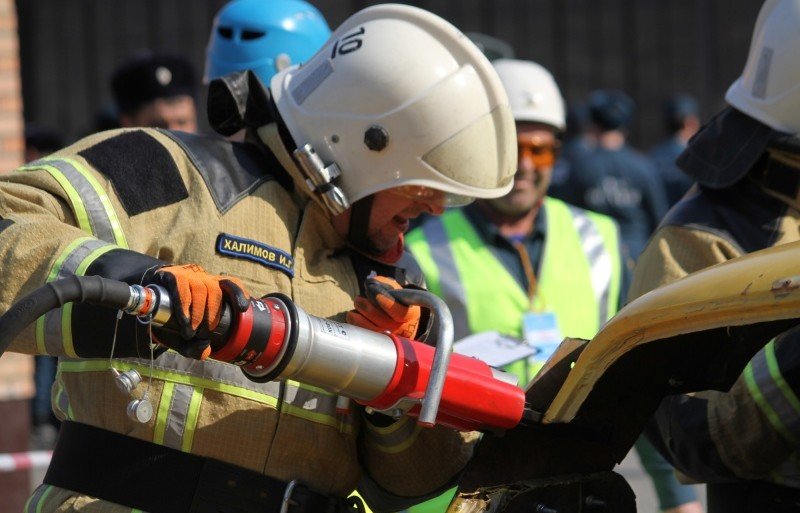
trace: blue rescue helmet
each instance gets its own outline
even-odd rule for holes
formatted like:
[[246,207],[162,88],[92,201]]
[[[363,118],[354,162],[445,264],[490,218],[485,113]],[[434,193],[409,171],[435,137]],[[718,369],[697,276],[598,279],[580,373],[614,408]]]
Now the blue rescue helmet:
[[303,0],[233,0],[221,8],[215,17],[207,49],[204,82],[208,83],[213,79],[234,71],[253,70],[265,86],[269,86],[271,77],[278,71],[291,65],[306,61],[326,42],[331,33],[329,26],[318,9]]

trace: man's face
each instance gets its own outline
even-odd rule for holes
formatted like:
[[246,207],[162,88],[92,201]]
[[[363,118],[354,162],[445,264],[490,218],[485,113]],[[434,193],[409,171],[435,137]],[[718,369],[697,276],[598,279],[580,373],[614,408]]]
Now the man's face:
[[541,203],[551,182],[551,177],[559,146],[554,129],[546,125],[527,122],[517,122],[518,150],[518,164],[512,189],[507,195],[487,201],[494,209],[503,214],[513,216],[523,215]]
[[178,130],[193,133],[197,131],[197,115],[194,99],[189,96],[184,95],[174,97],[157,99],[140,107],[134,114],[120,114],[120,123],[122,127],[148,127],[163,128],[171,130]]
[[367,232],[368,239],[378,253],[383,253],[396,247],[401,235],[409,229],[409,220],[417,217],[423,213],[428,213],[434,215],[441,215],[444,211],[444,194],[434,190],[420,187],[408,186],[377,192],[374,196]]
[[[424,212],[434,215],[440,215],[444,212],[445,196],[442,192],[424,187],[412,186],[404,186],[374,193],[367,228],[366,237],[370,246],[368,250],[378,256],[397,248],[401,236],[409,227],[409,220],[417,217]],[[344,236],[348,235],[352,210],[347,211],[331,220],[338,233]]]

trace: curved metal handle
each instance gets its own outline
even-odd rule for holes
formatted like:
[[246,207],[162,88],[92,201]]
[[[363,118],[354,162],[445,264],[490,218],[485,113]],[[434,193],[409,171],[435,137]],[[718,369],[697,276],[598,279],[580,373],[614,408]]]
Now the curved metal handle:
[[424,306],[430,309],[437,321],[437,341],[430,374],[424,397],[422,401],[418,423],[429,427],[435,425],[437,415],[453,345],[454,333],[453,319],[449,309],[444,301],[430,292],[416,289],[398,289],[389,292],[394,298],[405,305],[415,305]]

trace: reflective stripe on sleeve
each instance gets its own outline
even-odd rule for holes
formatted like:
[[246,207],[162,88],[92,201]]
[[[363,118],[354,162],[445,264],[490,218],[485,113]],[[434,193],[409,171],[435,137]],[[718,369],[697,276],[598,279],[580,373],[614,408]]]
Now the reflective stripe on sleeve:
[[104,241],[116,244],[124,249],[128,247],[119,219],[108,196],[92,173],[82,164],[76,160],[68,158],[46,158],[34,162],[21,168],[23,171],[27,170],[42,169],[46,171],[60,184],[67,194],[72,208],[81,229]]
[[410,417],[405,416],[387,427],[377,427],[366,421],[366,428],[365,432],[368,442],[373,445],[381,452],[391,454],[395,454],[404,451],[414,443],[422,429],[416,421]]
[[773,426],[786,440],[795,445],[800,444],[800,400],[782,376],[775,354],[774,340],[772,341],[755,355],[745,369],[744,376],[746,384],[751,395],[758,406]]
[[770,473],[770,477],[772,481],[781,485],[796,488],[800,488],[800,462],[798,462],[798,455],[795,451],[792,456],[785,461]]
[[[116,247],[127,248],[127,242],[110,199],[93,174],[79,161],[69,158],[45,158],[26,165],[19,169],[26,171],[40,169],[46,171],[59,183],[66,193],[75,216],[81,229],[99,239],[81,238],[74,241],[59,255],[48,276],[48,282],[67,277],[74,274],[82,274],[93,261],[102,254]],[[36,327],[37,349],[42,354],[76,356],[71,335],[71,317],[72,303],[60,308],[49,312],[37,321]]]
[[53,487],[49,485],[40,485],[29,498],[24,507],[24,513],[42,513],[42,508],[49,494],[53,491]]
[[[36,321],[36,331],[37,349],[39,353],[60,356],[64,355],[72,357],[76,357],[71,334],[71,320],[72,302],[60,308],[49,311]],[[47,282],[51,282],[74,275],[81,275],[90,264],[101,255],[118,247],[89,237],[74,240],[56,260],[48,275]]]

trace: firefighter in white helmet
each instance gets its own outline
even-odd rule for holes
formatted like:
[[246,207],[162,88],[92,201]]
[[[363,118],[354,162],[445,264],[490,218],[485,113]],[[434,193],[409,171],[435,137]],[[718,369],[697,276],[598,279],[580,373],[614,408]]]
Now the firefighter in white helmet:
[[[546,196],[565,125],[565,111],[562,96],[550,72],[535,62],[499,58],[493,64],[508,95],[516,126],[518,157],[512,190],[504,196],[479,200],[463,209],[450,210],[440,217],[429,217],[408,235],[409,248],[418,260],[431,290],[443,296],[453,315],[457,339],[473,333],[495,332],[518,339],[531,338],[531,330],[538,330],[536,337],[541,341],[533,355],[506,362],[505,370],[516,373],[522,386],[533,377],[564,336],[590,339],[618,309],[623,272],[617,224],[608,217],[581,209]],[[418,511],[442,511],[434,503],[414,507]],[[498,354],[485,354],[486,361],[497,361]],[[452,496],[452,491],[439,502],[444,505]]]
[[[796,65],[797,50],[800,46],[800,0],[770,0],[765,3],[758,17],[745,69],[725,95],[729,106],[708,122],[692,140],[676,163],[698,183],[669,213],[637,262],[630,295],[631,299],[695,271],[764,248],[800,240],[800,140],[800,72]],[[800,469],[795,456],[800,448],[800,416],[796,401],[800,393],[800,346],[795,332],[787,332],[771,342],[751,360],[745,371],[728,392],[710,391],[687,396],[669,396],[656,412],[656,423],[648,434],[681,472],[707,485],[708,509],[709,513],[772,512],[796,511],[800,502]]]
[[[5,267],[0,278],[0,314],[24,293],[50,280],[75,274],[98,275],[135,282],[155,280],[169,289],[182,336],[154,331],[155,340],[173,350],[156,350],[152,361],[147,328],[124,318],[115,328],[115,312],[80,304],[52,311],[12,343],[13,351],[61,356],[55,405],[65,424],[44,484],[35,491],[27,507],[37,511],[173,512],[178,511],[341,511],[353,508],[344,498],[362,481],[369,504],[379,511],[397,511],[450,487],[472,453],[471,438],[445,428],[419,429],[411,418],[396,419],[337,407],[337,397],[293,382],[253,382],[234,366],[206,358],[223,299],[243,308],[243,297],[283,292],[311,315],[343,321],[371,272],[404,281],[394,265],[402,253],[403,233],[411,219],[423,212],[440,214],[445,206],[504,195],[513,184],[515,150],[513,118],[499,78],[479,50],[453,26],[427,11],[402,5],[380,5],[355,13],[304,66],[283,69],[265,89],[251,71],[228,76],[210,85],[209,113],[223,135],[248,127],[245,143],[163,130],[143,129],[99,133],[0,179],[0,249]],[[362,297],[356,318],[369,325],[415,335],[420,313],[398,304],[384,315],[380,303]],[[131,385],[136,370],[142,383]]]

